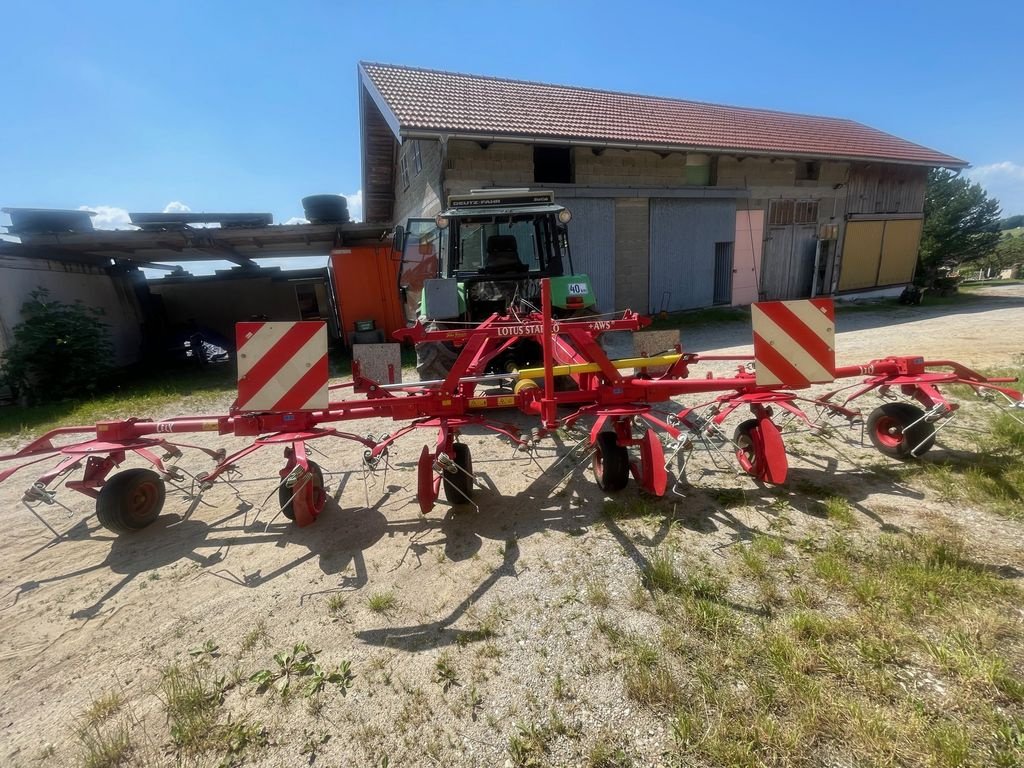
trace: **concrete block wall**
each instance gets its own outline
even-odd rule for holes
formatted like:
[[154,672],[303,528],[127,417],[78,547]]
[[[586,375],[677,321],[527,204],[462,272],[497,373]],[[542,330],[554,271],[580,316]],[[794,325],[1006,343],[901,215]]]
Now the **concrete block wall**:
[[649,252],[649,198],[618,198],[615,203],[615,301],[617,309],[629,308],[639,312],[648,312],[650,259]]
[[[405,141],[399,148],[399,168],[401,157],[407,157],[410,183],[408,189],[404,189],[400,171],[395,173],[395,206],[394,223],[404,225],[408,217],[431,217],[439,213],[443,205],[441,192],[442,156],[440,141],[423,139]],[[421,171],[417,173],[413,159],[413,144],[415,140],[419,142],[422,165]]]
[[533,179],[533,145],[495,142],[483,148],[475,141],[453,140],[448,143],[447,169],[445,173],[447,194],[467,192],[472,189],[500,186],[511,187],[535,187]]
[[72,304],[80,300],[85,306],[101,309],[104,314],[102,320],[107,324],[114,347],[115,365],[125,365],[138,361],[141,353],[141,326],[143,315],[136,298],[132,275],[113,276],[98,267],[39,259],[14,258],[0,256],[0,354],[12,340],[13,329],[22,322],[21,308],[33,290],[43,287],[49,291],[49,298]]
[[607,149],[597,156],[590,148],[578,147],[574,149],[575,176],[576,183],[582,185],[679,187],[686,185],[686,155],[682,153],[672,153],[663,158],[657,153],[648,151]]

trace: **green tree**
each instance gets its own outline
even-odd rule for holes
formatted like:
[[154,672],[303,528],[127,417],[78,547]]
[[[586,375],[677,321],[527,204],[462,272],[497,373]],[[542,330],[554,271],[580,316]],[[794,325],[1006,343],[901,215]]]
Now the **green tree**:
[[0,376],[15,392],[32,402],[51,401],[92,394],[112,369],[113,348],[106,325],[101,320],[102,310],[85,306],[79,302],[68,304],[50,298],[47,290],[40,288],[30,293],[30,299],[22,305],[23,321],[13,329],[13,340],[3,354]]
[[918,280],[928,285],[932,285],[944,267],[955,267],[965,262],[983,258],[992,252],[1000,238],[998,227],[1000,211],[998,201],[989,197],[980,185],[945,169],[934,169],[929,172],[924,208],[924,222],[919,259]]

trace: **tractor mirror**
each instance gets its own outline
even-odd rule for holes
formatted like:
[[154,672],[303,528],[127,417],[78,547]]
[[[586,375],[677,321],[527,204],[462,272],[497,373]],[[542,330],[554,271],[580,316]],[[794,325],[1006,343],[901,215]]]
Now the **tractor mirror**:
[[401,225],[396,225],[393,232],[392,251],[392,258],[396,260],[401,260],[404,248],[406,233],[405,228]]

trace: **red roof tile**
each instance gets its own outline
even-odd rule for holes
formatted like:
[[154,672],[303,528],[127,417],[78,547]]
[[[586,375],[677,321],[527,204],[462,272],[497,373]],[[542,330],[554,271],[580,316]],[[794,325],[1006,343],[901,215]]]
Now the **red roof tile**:
[[516,137],[544,138],[738,152],[876,160],[960,168],[967,162],[849,120],[718,105],[689,101],[363,62],[360,66],[391,112],[403,132],[419,130]]

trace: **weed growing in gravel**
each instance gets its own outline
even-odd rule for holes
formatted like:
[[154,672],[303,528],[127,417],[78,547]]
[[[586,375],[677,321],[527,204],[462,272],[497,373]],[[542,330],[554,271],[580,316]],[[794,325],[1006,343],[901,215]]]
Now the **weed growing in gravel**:
[[545,755],[549,752],[552,734],[547,727],[535,723],[525,724],[520,723],[516,727],[516,732],[509,738],[508,751],[512,764],[518,768],[537,768],[543,764]]
[[188,755],[194,755],[208,750],[211,746],[211,741],[220,714],[219,709],[223,701],[224,692],[222,681],[216,680],[202,668],[194,664],[184,666],[175,663],[163,671],[161,683],[164,704],[170,726],[172,740],[177,748]]
[[628,768],[634,764],[626,752],[621,739],[608,731],[602,731],[591,745],[587,753],[587,768]]
[[332,670],[326,670],[316,660],[316,655],[319,651],[312,650],[304,643],[298,643],[289,651],[281,651],[273,655],[274,660],[277,665],[277,669],[263,669],[251,674],[249,681],[257,684],[256,693],[264,693],[272,684],[276,687],[282,697],[286,697],[292,689],[292,683],[300,679],[304,679],[303,695],[308,697],[320,693],[329,682],[339,687],[341,694],[345,695],[353,680],[350,662],[344,661]]
[[79,764],[84,768],[115,768],[126,765],[133,758],[134,749],[128,725],[123,719],[114,719],[125,703],[121,695],[118,691],[110,691],[97,698],[83,714],[76,730],[76,735],[79,747]]
[[388,615],[392,613],[397,608],[398,602],[397,597],[393,591],[388,590],[375,592],[368,597],[367,602],[368,608],[373,612]]
[[443,692],[447,692],[451,688],[458,685],[457,674],[454,664],[449,654],[443,652],[435,662],[435,671],[434,682],[441,686]]
[[610,591],[606,583],[596,578],[592,578],[587,580],[585,588],[585,595],[588,603],[593,606],[599,608],[608,608],[611,603],[611,596]]
[[343,615],[347,602],[347,596],[340,593],[333,593],[328,600],[327,604],[329,616],[336,617]]
[[243,638],[239,651],[243,654],[249,653],[259,645],[265,648],[269,647],[270,642],[265,619],[260,618],[253,627]]

